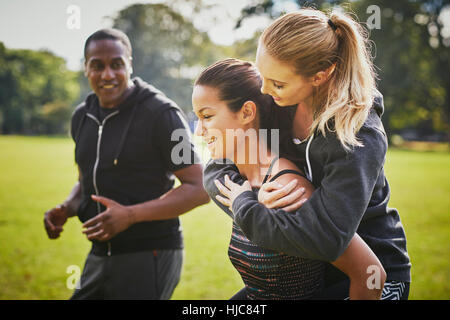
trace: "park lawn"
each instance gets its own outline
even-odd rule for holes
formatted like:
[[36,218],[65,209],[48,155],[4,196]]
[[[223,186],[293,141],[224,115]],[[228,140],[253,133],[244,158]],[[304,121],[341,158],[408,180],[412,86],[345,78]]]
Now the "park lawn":
[[406,232],[408,252],[412,263],[412,279],[410,299],[450,299],[450,152],[423,152],[399,150],[392,150],[388,152],[385,169],[391,188],[391,200],[389,205],[398,209]]
[[[66,273],[68,267],[74,265],[82,269],[90,244],[81,233],[81,223],[75,218],[69,219],[60,238],[56,240],[48,240],[43,225],[43,212],[64,201],[77,179],[77,172],[73,156],[73,142],[67,138],[0,136],[0,299],[68,299],[73,291],[66,284],[68,279],[73,273]],[[186,249],[182,279],[173,299],[227,299],[244,285],[226,256],[231,229],[231,219],[223,213],[212,203],[196,208],[182,217]]]
[[[76,218],[69,220],[60,239],[48,240],[43,227],[43,213],[60,202],[67,196],[76,180],[76,169],[73,157],[73,143],[69,138],[0,136],[0,299],[68,299],[73,291],[67,287],[67,280],[71,274],[67,273],[67,268],[74,265],[82,269],[85,258],[89,250],[89,243],[81,233],[81,225]],[[411,299],[450,299],[450,233],[449,229],[450,187],[450,152],[419,152],[390,150],[387,157],[386,170],[392,190],[390,206],[398,207],[407,236],[409,253],[413,264],[412,275]],[[185,257],[182,277],[172,299],[227,299],[243,286],[242,282],[226,256],[231,230],[231,220],[211,202],[188,213],[181,217],[185,240]]]

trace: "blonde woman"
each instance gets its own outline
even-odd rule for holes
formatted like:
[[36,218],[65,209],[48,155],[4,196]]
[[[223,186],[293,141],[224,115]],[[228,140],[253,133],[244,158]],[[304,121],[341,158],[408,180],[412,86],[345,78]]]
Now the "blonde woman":
[[[293,179],[298,181],[296,193],[309,197],[315,189],[297,166],[286,158],[281,157],[269,146],[271,139],[259,132],[269,127],[274,103],[270,96],[260,93],[261,79],[257,70],[252,63],[235,59],[226,59],[217,62],[205,69],[195,81],[192,97],[193,109],[199,120],[196,127],[195,134],[203,138],[211,154],[211,158],[220,161],[224,158],[232,160],[239,174],[257,195],[260,186],[267,181],[276,181],[281,184],[288,184]],[[294,256],[261,247],[249,240],[234,220],[228,253],[230,260],[241,276],[245,286],[232,299],[309,299],[322,289],[324,278],[325,262]],[[359,236],[355,235],[347,249],[333,264],[347,275],[351,281],[349,293],[351,299],[377,299],[381,297],[385,274],[381,263],[372,251]],[[380,288],[368,288],[366,284],[368,276],[365,270],[370,267],[376,267],[380,272]],[[232,218],[232,213],[222,207]]]
[[[411,263],[406,248],[406,236],[397,210],[387,207],[391,192],[383,170],[387,148],[387,140],[380,117],[383,112],[382,98],[376,89],[372,62],[367,46],[367,38],[361,26],[349,16],[343,13],[333,12],[328,15],[318,10],[304,9],[283,16],[272,23],[263,33],[259,41],[256,63],[263,80],[261,91],[272,96],[282,116],[277,125],[288,132],[289,139],[281,139],[280,147],[282,152],[291,156],[291,160],[306,159],[298,163],[316,189],[308,201],[293,199],[290,193],[295,186],[291,184],[281,186],[276,181],[262,184],[258,197],[237,178],[224,180],[225,174],[236,178],[233,167],[210,162],[204,172],[205,185],[210,196],[232,209],[235,221],[250,240],[260,246],[300,257],[331,262],[327,264],[325,289],[315,297],[326,299],[344,299],[348,297],[349,279],[330,264],[345,252],[354,234],[358,233],[378,257],[387,273],[382,299],[408,299]],[[374,276],[367,286],[377,286],[377,268],[367,268],[367,273]]]

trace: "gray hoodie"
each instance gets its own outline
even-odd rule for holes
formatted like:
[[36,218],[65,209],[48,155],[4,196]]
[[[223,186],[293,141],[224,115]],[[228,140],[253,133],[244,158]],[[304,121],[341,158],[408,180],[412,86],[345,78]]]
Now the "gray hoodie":
[[[317,132],[307,141],[293,146],[298,158],[306,159],[304,171],[317,188],[310,199],[297,211],[288,213],[279,209],[269,209],[257,201],[257,193],[246,191],[234,200],[233,205],[234,220],[250,240],[259,246],[296,256],[330,262],[335,260],[344,252],[356,231],[366,242],[380,260],[387,273],[387,281],[399,281],[410,282],[410,271],[411,265],[406,246],[406,236],[397,210],[389,207],[390,189],[383,170],[387,148],[387,138],[380,118],[383,112],[383,101],[381,95],[376,97],[374,105],[364,125],[359,131],[357,137],[365,147],[356,147],[350,151],[345,150],[333,132],[329,132],[324,136]],[[234,182],[242,183],[243,179],[234,165],[217,163],[210,160],[204,170],[204,185],[211,198],[224,210],[230,214],[228,209],[216,201],[215,197],[219,192],[214,183],[215,178],[223,182],[223,176],[227,173]],[[340,278],[344,275],[330,265],[327,278]],[[284,139],[281,143],[281,155],[287,141],[293,145],[292,139]],[[288,118],[291,123],[295,112],[295,106],[289,112]]]

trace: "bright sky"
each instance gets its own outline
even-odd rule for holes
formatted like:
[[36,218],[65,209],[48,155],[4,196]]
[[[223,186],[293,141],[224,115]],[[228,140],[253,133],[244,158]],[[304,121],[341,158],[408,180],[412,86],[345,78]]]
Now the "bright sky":
[[[37,1],[23,0],[0,0],[0,40],[9,48],[34,49],[47,49],[66,59],[69,68],[75,70],[80,69],[82,56],[82,49],[85,39],[96,30],[111,26],[111,20],[104,17],[111,17],[120,10],[136,2],[141,3],[163,2],[164,1],[110,0],[41,0]],[[202,0],[206,4],[219,4],[219,13],[220,21],[209,27],[208,33],[214,42],[227,45],[232,44],[236,38],[248,37],[252,35],[257,26],[267,25],[267,20],[260,18],[250,19],[238,32],[233,31],[236,19],[240,14],[242,8],[252,2],[252,0]],[[67,24],[74,12],[67,12],[71,5],[77,6],[80,11],[80,29],[68,28]],[[206,16],[204,21],[209,21]]]
[[[66,59],[69,68],[73,70],[81,69],[83,56],[82,49],[85,39],[96,30],[111,26],[112,22],[107,17],[114,16],[117,12],[134,3],[146,3],[165,2],[161,0],[27,0],[0,0],[0,39],[8,48],[39,49],[47,49]],[[221,44],[230,45],[237,39],[251,37],[256,29],[266,27],[270,22],[267,17],[256,17],[245,20],[243,26],[238,30],[234,30],[236,20],[240,15],[242,8],[254,2],[254,0],[203,0],[204,5],[216,4],[216,8],[194,22],[197,27],[208,32],[212,41]],[[80,29],[71,29],[67,27],[67,23],[73,13],[67,11],[73,4],[80,9]],[[287,12],[297,8],[292,0],[275,0],[275,10],[278,6]],[[450,33],[450,9],[443,12],[441,18],[447,26],[442,31],[447,37]]]

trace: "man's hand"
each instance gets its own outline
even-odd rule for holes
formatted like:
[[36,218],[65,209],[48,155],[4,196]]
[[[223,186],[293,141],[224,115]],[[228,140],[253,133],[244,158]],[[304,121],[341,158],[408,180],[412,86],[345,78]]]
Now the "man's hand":
[[234,183],[226,174],[224,180],[225,185],[223,185],[217,180],[213,181],[222,195],[216,195],[216,198],[219,202],[228,207],[231,212],[232,210],[232,204],[237,197],[242,193],[246,191],[252,191],[251,185],[247,180],[241,185]]
[[131,209],[118,203],[115,201],[104,197],[92,195],[92,199],[102,204],[106,207],[106,210],[83,224],[83,228],[87,228],[83,232],[89,240],[107,241],[119,233],[125,230],[134,224],[133,213]]
[[62,204],[45,212],[44,217],[44,224],[47,234],[50,239],[57,239],[60,235],[63,230],[63,226],[67,220],[69,216],[68,209],[66,205]]

